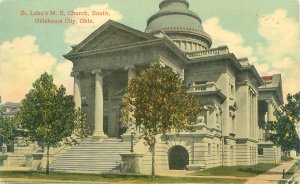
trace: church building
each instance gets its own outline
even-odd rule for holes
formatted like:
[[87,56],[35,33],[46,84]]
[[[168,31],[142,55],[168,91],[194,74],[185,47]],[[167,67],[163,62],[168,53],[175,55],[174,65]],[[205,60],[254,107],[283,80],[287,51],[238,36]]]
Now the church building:
[[[156,170],[179,170],[183,169],[196,170],[219,166],[250,165],[256,164],[260,161],[267,162],[278,162],[280,158],[280,148],[265,140],[266,132],[262,123],[273,118],[273,110],[283,103],[280,74],[271,76],[261,77],[254,66],[250,64],[247,58],[237,58],[226,45],[211,48],[213,40],[203,27],[201,18],[189,9],[189,3],[185,0],[163,0],[159,5],[159,11],[148,19],[146,30],[143,32],[114,21],[110,20],[96,30],[63,57],[73,62],[74,92],[74,98],[76,106],[81,108],[87,115],[88,121],[93,133],[90,137],[82,141],[82,143],[64,151],[50,166],[52,170],[64,172],[91,173],[124,172],[128,171],[149,174],[151,170],[151,154],[148,148],[143,144],[143,140],[135,139],[133,146],[134,153],[130,153],[132,136],[131,132],[123,132],[120,123],[120,111],[121,101],[129,81],[135,77],[136,72],[145,69],[152,63],[160,63],[168,66],[181,75],[185,82],[190,88],[189,92],[195,95],[204,106],[202,113],[198,116],[199,123],[194,126],[196,132],[182,132],[176,135],[170,134],[158,136],[155,156]],[[132,156],[136,168],[131,168],[129,161]]]

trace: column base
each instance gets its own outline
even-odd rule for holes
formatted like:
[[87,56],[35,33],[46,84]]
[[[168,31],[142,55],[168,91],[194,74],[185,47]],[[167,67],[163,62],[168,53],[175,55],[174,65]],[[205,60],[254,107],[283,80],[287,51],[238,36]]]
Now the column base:
[[108,136],[103,133],[105,132],[95,131],[93,134],[93,139],[106,139],[107,137]]

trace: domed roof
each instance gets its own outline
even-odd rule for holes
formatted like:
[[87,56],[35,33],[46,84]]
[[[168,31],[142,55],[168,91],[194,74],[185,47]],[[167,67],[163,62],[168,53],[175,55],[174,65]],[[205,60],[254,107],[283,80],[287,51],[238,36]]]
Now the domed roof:
[[145,32],[154,32],[159,30],[163,30],[167,34],[170,32],[175,33],[173,32],[181,33],[186,35],[192,35],[198,37],[203,41],[207,43],[208,47],[212,46],[211,45],[211,38],[208,34],[204,32],[202,25],[201,19],[197,14],[193,12],[188,9],[189,3],[185,0],[164,0],[159,4],[160,11],[149,18],[147,22],[147,27]]

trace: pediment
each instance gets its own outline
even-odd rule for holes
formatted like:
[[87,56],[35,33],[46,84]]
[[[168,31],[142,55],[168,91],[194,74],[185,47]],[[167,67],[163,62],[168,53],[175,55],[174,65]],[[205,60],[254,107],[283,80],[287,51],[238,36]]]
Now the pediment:
[[128,33],[118,30],[116,31],[107,31],[106,33],[99,35],[92,40],[79,50],[79,52],[86,51],[102,49],[114,47],[128,44],[138,42],[144,41],[146,40],[141,38],[134,36],[136,35],[128,34]]
[[88,51],[111,48],[124,45],[139,42],[146,41],[152,39],[150,35],[131,28],[119,23],[113,21],[109,21],[103,25],[95,31],[89,36],[79,44],[75,47],[73,49],[71,52],[72,53]]

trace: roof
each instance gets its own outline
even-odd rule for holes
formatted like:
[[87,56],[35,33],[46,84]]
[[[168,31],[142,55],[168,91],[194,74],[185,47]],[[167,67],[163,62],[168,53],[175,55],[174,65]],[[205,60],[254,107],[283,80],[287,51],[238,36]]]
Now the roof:
[[227,60],[231,63],[229,64],[238,71],[241,71],[246,70],[251,72],[256,79],[258,83],[258,87],[259,86],[263,85],[263,82],[254,65],[250,65],[247,58],[243,58],[237,59],[235,55],[234,54],[229,52],[229,50],[227,46],[219,46],[219,47],[198,51],[191,53],[186,54],[189,59],[190,59],[190,64],[213,61],[224,59],[229,59]]
[[263,76],[261,77],[264,82],[268,81],[272,81],[273,76]]
[[204,31],[202,26],[202,22],[200,18],[197,14],[193,12],[188,9],[189,3],[185,0],[165,0],[160,3],[160,11],[150,17],[147,22],[147,27],[145,32],[152,32],[160,30],[164,30],[167,34],[170,33],[175,33],[186,36],[195,38],[195,35],[199,39],[207,42],[209,48],[212,42],[210,36]]
[[137,37],[142,39],[143,40],[151,40],[155,38],[152,34],[142,32],[125,25],[112,20],[109,20],[101,26],[96,30],[93,32],[86,38],[83,41],[76,45],[72,46],[72,50],[67,54],[64,56],[71,55],[74,53],[81,51],[84,47],[88,47],[90,43],[102,34],[103,34],[104,31],[113,29],[114,28],[128,33],[136,36]]
[[[161,45],[167,48],[176,55],[181,58],[182,64],[188,64],[188,59],[176,44],[162,31],[158,31],[151,33],[145,33],[135,29],[114,21],[109,20],[85,39],[79,44],[72,49],[68,54],[64,55],[65,58],[73,61],[73,58],[76,58],[80,56],[88,56],[97,55],[105,53],[117,52],[121,50],[130,49],[134,49],[138,47],[146,47],[156,45]],[[119,40],[115,36],[111,36],[108,32],[122,32],[127,33],[132,36],[136,38],[142,38],[138,41],[134,40],[132,41],[130,40],[126,43],[118,43],[117,41],[115,45],[101,47],[101,44],[105,43],[98,40],[104,39],[109,39],[108,37]],[[97,40],[98,48],[90,48],[91,44],[89,44],[95,40]],[[108,33],[107,36],[104,32]]]
[[7,102],[1,105],[3,107],[21,107],[22,106],[21,103]]
[[279,104],[283,104],[283,100],[282,83],[281,74],[274,74],[271,76],[263,76],[261,77],[264,83],[264,85],[260,87],[259,88],[259,92],[261,93],[265,91],[272,92],[275,96]]
[[13,116],[17,114],[17,113],[21,111],[21,109],[20,109],[22,105],[21,103],[20,103],[7,102],[3,104],[2,103],[1,108],[9,109],[7,111],[3,112],[3,115],[8,116]]

